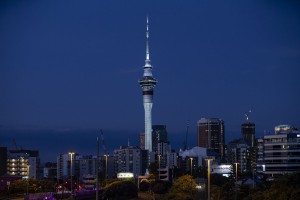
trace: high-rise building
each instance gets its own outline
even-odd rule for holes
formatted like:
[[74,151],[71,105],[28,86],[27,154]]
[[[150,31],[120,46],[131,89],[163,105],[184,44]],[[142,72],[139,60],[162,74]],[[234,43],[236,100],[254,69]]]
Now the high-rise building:
[[166,125],[153,125],[152,128],[153,132],[152,133],[152,151],[157,153],[158,151],[158,147],[159,143],[168,143],[168,134],[166,129]]
[[84,156],[79,156],[76,158],[79,162],[80,181],[81,180],[83,180],[83,178],[89,175],[94,177],[95,179],[96,177],[96,156],[88,155]]
[[142,150],[139,148],[131,146],[121,146],[120,149],[115,149],[114,151],[115,167],[115,172],[116,174],[122,172],[129,172],[133,173],[135,177],[137,177],[141,175],[144,175],[146,171],[146,166],[144,161],[147,161],[146,153],[145,155],[146,150]]
[[21,176],[24,178],[32,178],[34,179],[39,178],[40,170],[40,163],[39,152],[34,150],[11,150],[10,149],[9,154],[7,161],[7,173],[8,175],[17,176]]
[[167,154],[167,167],[171,169],[173,169],[178,166],[178,153],[174,152],[176,151],[172,151],[168,153]]
[[68,165],[68,164],[70,160],[70,155],[68,154],[60,154],[57,158],[57,179],[61,179],[62,180],[66,179],[69,175],[70,174],[69,169],[70,169]]
[[152,116],[153,94],[153,90],[155,86],[157,83],[156,79],[153,78],[152,71],[152,66],[150,61],[149,44],[149,28],[148,19],[147,17],[146,36],[146,59],[145,61],[143,78],[139,81],[140,86],[142,87],[143,93],[143,102],[145,114],[145,150],[148,150],[149,153],[152,152]]
[[145,150],[145,133],[140,133],[140,148],[144,150]]
[[221,161],[222,160],[223,160],[225,156],[225,131],[224,122],[222,119],[214,118],[202,118],[198,121],[197,126],[197,133],[198,141],[197,139],[198,145],[199,147],[203,147],[208,149],[209,150],[213,150],[218,153],[220,154]]
[[255,145],[255,124],[253,123],[247,122],[242,124],[242,138],[245,143],[250,147],[254,147]]
[[7,147],[0,147],[0,176],[5,175],[7,172]]
[[250,160],[251,155],[250,151],[250,147],[240,139],[239,140],[235,140],[231,141],[228,145],[228,163],[229,163],[233,165],[236,163],[238,163],[238,172],[241,173],[251,172],[251,158]]
[[[57,158],[57,179],[64,180],[70,178],[71,172],[71,155],[69,154],[60,154]],[[72,155],[72,176],[80,177],[79,176],[79,162],[78,155],[76,152],[75,155]]]

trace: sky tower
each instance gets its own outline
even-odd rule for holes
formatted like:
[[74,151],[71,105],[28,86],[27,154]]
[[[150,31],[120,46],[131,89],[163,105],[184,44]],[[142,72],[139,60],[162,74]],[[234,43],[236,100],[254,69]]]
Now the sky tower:
[[151,113],[153,101],[153,89],[157,83],[157,81],[153,78],[152,73],[152,66],[150,61],[149,44],[149,27],[148,18],[147,16],[146,37],[146,57],[145,64],[143,68],[144,70],[143,77],[139,82],[140,86],[142,87],[143,93],[143,102],[145,113],[145,149],[149,151],[150,152],[152,152],[152,113]]

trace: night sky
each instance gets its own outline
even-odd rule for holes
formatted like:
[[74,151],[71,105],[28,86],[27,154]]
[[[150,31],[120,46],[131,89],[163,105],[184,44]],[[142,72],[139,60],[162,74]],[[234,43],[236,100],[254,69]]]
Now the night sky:
[[226,142],[241,136],[241,125],[245,120],[244,113],[251,108],[250,121],[256,123],[256,137],[262,136],[266,132],[273,132],[274,126],[280,124],[291,124],[300,128],[300,2],[289,0],[276,1],[266,0],[243,1],[239,0],[226,1],[222,0],[160,0],[146,1],[142,0],[48,1],[4,1],[0,2],[0,146],[7,146],[10,150],[15,148],[12,144],[13,138],[21,148],[39,150],[43,161],[54,160],[59,153],[66,153],[71,150],[83,154],[95,154],[96,136],[100,136],[99,129],[103,129],[106,147],[111,150],[127,143],[129,138],[132,145],[137,145],[139,133],[144,131],[144,111],[142,101],[142,91],[137,81],[142,78],[145,59],[145,42],[146,16],[149,15],[150,27],[150,57],[153,67],[153,75],[159,82],[154,91],[154,102],[152,112],[153,124],[166,124],[171,144],[177,150],[182,147],[188,119],[190,124],[188,145],[192,147],[196,145],[196,123],[202,117],[213,117],[222,118],[225,122]]

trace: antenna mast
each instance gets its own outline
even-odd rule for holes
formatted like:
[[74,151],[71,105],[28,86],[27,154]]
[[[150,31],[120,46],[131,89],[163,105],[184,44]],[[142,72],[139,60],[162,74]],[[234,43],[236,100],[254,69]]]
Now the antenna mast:
[[188,149],[187,148],[187,141],[188,137],[189,125],[189,119],[187,122],[187,126],[185,138],[184,145],[184,150]]

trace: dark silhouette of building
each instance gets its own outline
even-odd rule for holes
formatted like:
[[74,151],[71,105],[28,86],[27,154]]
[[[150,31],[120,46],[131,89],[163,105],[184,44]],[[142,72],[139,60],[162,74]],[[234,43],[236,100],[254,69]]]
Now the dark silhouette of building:
[[224,160],[225,156],[225,131],[224,122],[222,119],[214,118],[202,118],[198,121],[197,126],[197,144],[199,147],[203,147],[216,152],[220,154],[221,160],[221,161]]
[[145,150],[145,133],[140,133],[140,148],[143,150]]
[[45,162],[44,169],[44,178],[53,179],[57,179],[57,163],[53,162],[47,162],[46,164]]
[[5,175],[7,171],[7,147],[0,147],[0,176]]
[[255,143],[255,124],[253,123],[247,122],[242,124],[242,136],[243,142],[244,142],[250,147],[254,147]]

